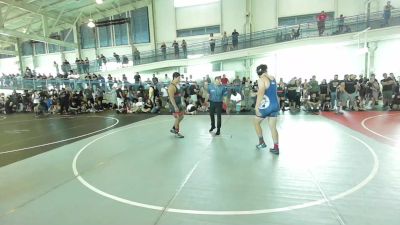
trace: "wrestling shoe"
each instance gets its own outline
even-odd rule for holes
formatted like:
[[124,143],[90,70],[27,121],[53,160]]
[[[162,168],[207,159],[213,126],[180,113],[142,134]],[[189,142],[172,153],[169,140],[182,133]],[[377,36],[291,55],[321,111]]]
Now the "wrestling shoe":
[[184,136],[178,132],[176,132],[175,137],[178,138],[184,138]]
[[256,147],[259,151],[260,150],[267,147],[268,146],[264,143],[256,145]]

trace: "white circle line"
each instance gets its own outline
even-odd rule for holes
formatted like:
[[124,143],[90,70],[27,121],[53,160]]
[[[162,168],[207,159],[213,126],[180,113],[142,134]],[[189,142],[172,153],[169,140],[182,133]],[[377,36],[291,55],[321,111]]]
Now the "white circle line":
[[105,128],[95,131],[81,135],[70,138],[57,141],[53,142],[45,143],[46,144],[37,145],[29,147],[22,148],[13,150],[6,151],[4,152],[0,152],[0,155],[10,153],[22,151],[31,149],[35,148],[40,147],[51,145],[68,141],[91,135],[111,128],[115,126],[119,123],[119,120],[113,117],[94,116],[86,116],[89,117],[97,117],[101,118],[112,119],[117,122]]
[[[248,215],[263,214],[281,212],[288,211],[305,208],[322,204],[327,202],[329,199],[321,199],[296,205],[284,207],[267,209],[251,210],[225,211],[214,211],[196,210],[192,210],[172,208],[167,208],[160,206],[142,203],[133,201],[116,196],[103,191],[95,187],[89,183],[82,177],[79,175],[79,171],[77,169],[77,161],[80,155],[85,149],[96,141],[108,136],[121,131],[132,128],[133,127],[126,127],[126,128],[108,133],[93,140],[81,148],[79,152],[75,156],[72,163],[72,167],[74,174],[81,183],[88,188],[98,194],[105,197],[118,202],[138,207],[150,209],[175,213],[185,214],[206,215],[222,215],[226,216],[241,215]],[[370,153],[372,154],[374,163],[373,168],[367,177],[362,181],[358,184],[352,188],[348,190],[331,197],[330,200],[336,200],[342,198],[355,192],[367,185],[376,175],[378,171],[379,167],[379,161],[377,156],[371,146],[366,143],[358,138],[349,134],[346,134],[350,137],[366,146]],[[153,123],[149,123],[147,124],[138,125],[140,126],[149,125]]]
[[365,123],[369,120],[372,119],[379,117],[386,116],[393,116],[400,115],[400,114],[396,113],[397,114],[382,114],[375,116],[368,117],[363,120],[362,120],[361,124],[363,128],[372,133],[376,135],[377,136],[378,136],[390,141],[396,142],[396,140],[381,134],[368,128]]

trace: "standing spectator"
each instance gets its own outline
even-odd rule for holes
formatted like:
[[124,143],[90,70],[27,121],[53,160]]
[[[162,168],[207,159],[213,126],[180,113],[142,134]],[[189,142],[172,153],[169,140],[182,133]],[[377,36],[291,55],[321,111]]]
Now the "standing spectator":
[[214,54],[215,44],[215,39],[212,32],[211,34],[210,32],[209,42],[210,46],[211,54]]
[[389,25],[389,21],[391,16],[391,10],[395,8],[392,6],[390,1],[388,1],[386,5],[384,7],[383,18],[384,16],[384,24],[382,25],[387,26]]
[[387,73],[384,73],[383,76],[384,79],[381,80],[382,90],[383,104],[383,108],[389,107],[391,105],[393,92],[393,85],[395,84],[394,80],[390,77],[387,76]]
[[121,61],[120,56],[114,52],[113,55],[116,60],[117,63],[119,64]]
[[114,82],[113,84],[113,79],[111,75],[112,74],[108,74],[107,80],[108,82],[109,90],[111,90],[113,86]]
[[155,74],[153,74],[152,81],[152,83],[156,86],[158,83],[158,79]]
[[321,109],[325,110],[326,108],[325,106],[329,105],[327,104],[326,104],[328,93],[328,85],[326,81],[326,79],[323,79],[319,86],[320,94]]
[[317,23],[319,34],[319,36],[322,36],[324,32],[325,28],[325,21],[327,20],[328,16],[324,11],[320,11],[322,12],[317,16]]
[[163,60],[166,60],[166,47],[167,49],[165,42],[163,42],[161,46],[161,50],[163,58]]
[[134,51],[134,60],[135,64],[140,64],[140,52],[139,51],[135,46]]
[[226,79],[226,75],[224,73],[221,80],[222,85],[228,85],[229,81],[227,77]]
[[179,58],[179,45],[175,39],[172,45],[173,49],[174,47],[174,52],[175,58]]
[[136,85],[139,84],[140,84],[141,77],[139,73],[140,72],[136,72],[135,77],[134,75],[134,80]]
[[296,40],[297,39],[298,39],[300,35],[300,30],[301,28],[300,23],[297,30],[293,29],[292,30],[292,39]]
[[53,64],[53,65],[56,71],[56,74],[59,74],[59,66],[57,62],[55,60]]
[[164,81],[163,80],[164,84],[167,84],[168,85],[171,81],[169,77],[168,78],[168,74],[165,74]]
[[228,48],[228,42],[229,40],[225,31],[222,37],[221,42],[221,43],[223,51],[224,52],[226,52]]
[[86,57],[84,63],[85,67],[84,68],[84,73],[89,73],[90,67],[90,63],[88,59],[88,57]]
[[182,40],[181,47],[183,51],[184,58],[187,58],[187,44],[185,40]]
[[129,60],[127,56],[123,55],[122,58],[122,66],[123,68],[125,64],[126,66],[129,62]]
[[234,31],[232,33],[232,41],[233,49],[236,49],[234,50],[238,49],[238,40],[239,34],[236,30],[235,28]]
[[107,65],[106,67],[107,61],[106,57],[102,54],[101,53],[100,59],[101,57],[102,63],[103,63],[105,68],[103,69],[107,70]]
[[208,84],[211,84],[211,79],[207,73],[206,78],[206,80]]
[[338,20],[338,34],[339,34],[343,33],[344,23],[344,18],[343,14],[341,14]]
[[98,68],[97,67],[98,70],[102,69],[102,60],[100,56],[98,55],[96,59],[96,63]]

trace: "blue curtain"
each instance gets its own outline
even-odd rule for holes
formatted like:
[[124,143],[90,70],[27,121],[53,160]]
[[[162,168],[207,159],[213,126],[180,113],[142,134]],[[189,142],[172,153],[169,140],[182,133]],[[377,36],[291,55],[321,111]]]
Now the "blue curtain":
[[[99,40],[99,46],[101,47],[105,47],[112,46],[111,26],[103,26],[105,27],[100,27],[98,28]],[[101,20],[98,21],[100,22],[105,20],[109,20],[111,18],[105,18]]]
[[86,25],[88,24],[83,24],[80,26],[81,38],[81,48],[84,49],[95,48],[95,36],[94,34],[95,28],[90,28]]
[[131,11],[131,23],[133,35],[133,39],[134,43],[149,43],[150,41],[149,23],[148,12],[148,7],[144,7],[133,11]]
[[[123,45],[127,45],[129,44],[128,35],[128,25],[126,22],[125,24],[115,25],[114,26],[115,44],[116,46]],[[126,18],[126,13],[121,13],[123,14],[115,15],[114,14],[113,19],[117,19]]]

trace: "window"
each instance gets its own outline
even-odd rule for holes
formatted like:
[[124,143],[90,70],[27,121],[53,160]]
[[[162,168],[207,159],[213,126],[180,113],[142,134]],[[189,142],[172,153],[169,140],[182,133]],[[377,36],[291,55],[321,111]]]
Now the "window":
[[187,29],[177,30],[177,37],[183,37],[201,35],[207,35],[211,33],[216,34],[216,33],[220,33],[220,25],[217,25],[213,26],[202,27]]
[[[48,44],[48,53],[52,53],[59,52],[60,50],[59,46],[57,45],[52,44]],[[51,39],[60,40],[61,38],[59,34],[57,33],[52,33],[50,36]]]
[[90,28],[86,25],[88,24],[83,24],[80,26],[81,38],[81,47],[82,49],[95,48],[95,28]]
[[[128,33],[128,25],[127,23],[123,23],[125,24],[114,25],[114,29],[115,45],[117,46],[121,45],[125,45],[129,44]],[[122,13],[124,14],[121,14],[113,16],[113,19],[119,19],[126,18],[126,13]]]
[[[112,46],[111,30],[111,26],[101,26],[103,27],[98,27],[99,44],[100,47],[107,47]],[[108,17],[106,18],[104,18],[98,21],[99,22],[105,21],[111,19]]]
[[27,42],[23,42],[22,45],[22,55],[24,56],[28,56],[32,55],[33,51],[32,45],[31,41],[25,41]]
[[207,4],[212,3],[218,2],[220,0],[174,0],[174,4],[175,8],[181,7],[185,7],[199,5]]
[[[305,23],[314,23],[316,22],[316,18],[319,13],[316,13],[314,14],[300,15],[288,17],[284,17],[278,18],[278,25],[281,26],[291,26],[300,24]],[[326,12],[329,20],[334,19],[334,12]]]
[[131,21],[133,40],[134,43],[149,43],[150,41],[149,23],[148,14],[148,7],[144,7],[133,11],[131,11]]
[[35,55],[41,54],[45,54],[46,53],[45,50],[45,43],[41,42],[33,42],[34,44],[35,51]]
[[[61,41],[64,41],[70,43],[74,43],[74,35],[73,30],[67,29],[65,30],[63,30],[60,32],[61,36],[60,34],[61,38]],[[74,48],[62,47],[62,50],[65,51],[70,51],[74,50]]]

